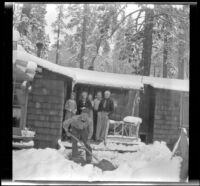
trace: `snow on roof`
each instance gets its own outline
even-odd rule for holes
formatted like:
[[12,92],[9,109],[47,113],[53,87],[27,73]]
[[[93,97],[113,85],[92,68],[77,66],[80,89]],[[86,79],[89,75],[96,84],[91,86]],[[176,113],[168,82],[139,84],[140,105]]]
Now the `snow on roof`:
[[143,85],[141,82],[141,77],[139,76],[130,75],[122,74],[117,74],[104,72],[100,72],[81,69],[68,67],[64,67],[53,63],[43,59],[39,58],[21,50],[18,50],[17,54],[17,58],[18,60],[29,61],[35,62],[37,65],[49,70],[69,77],[73,79],[75,83],[79,83],[86,84],[102,86],[113,87],[127,89],[139,89],[143,87]]
[[189,80],[172,79],[165,78],[151,77],[144,76],[143,81],[144,84],[148,84],[154,87],[154,88],[165,89],[180,91],[190,92],[189,91]]
[[87,70],[82,69],[74,68],[74,70],[76,74],[76,81],[77,83],[94,85],[105,86],[120,88],[127,89],[139,89],[143,87],[143,85],[141,81],[141,77],[139,76],[124,74],[118,74],[114,73],[102,72]]
[[102,72],[88,70],[76,68],[67,67],[61,66],[40,58],[30,54],[24,51],[20,48],[17,53],[17,58],[18,60],[29,61],[35,62],[37,65],[56,73],[72,78],[75,83],[87,84],[92,85],[103,86],[119,88],[126,89],[139,89],[143,87],[143,84],[148,84],[154,87],[154,88],[165,89],[181,91],[185,91],[188,92],[189,90],[189,80],[184,80],[172,79],[153,77],[142,76],[126,74],[118,74],[114,73]]
[[38,66],[42,67],[51,71],[57,73],[64,75],[73,79],[75,79],[75,73],[66,67],[61,66],[48,61],[43,59],[30,54],[22,50],[18,50],[17,53],[17,58],[18,60],[27,61],[35,62]]

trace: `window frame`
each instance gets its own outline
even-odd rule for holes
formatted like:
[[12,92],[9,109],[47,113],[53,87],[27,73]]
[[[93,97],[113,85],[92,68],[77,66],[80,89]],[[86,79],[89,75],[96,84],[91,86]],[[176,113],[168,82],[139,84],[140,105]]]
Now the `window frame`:
[[[180,128],[184,128],[189,129],[189,118],[188,119],[188,124],[187,124],[183,121],[184,119],[184,108],[183,110],[184,106],[183,105],[184,99],[188,99],[189,102],[189,95],[189,94],[184,92],[182,94],[181,92],[180,101]],[[189,111],[189,103],[188,104],[188,113]],[[189,117],[189,115],[187,116]]]
[[[16,94],[16,90],[19,89],[23,90],[24,92],[24,96],[25,102],[24,104],[14,105],[14,103],[12,103],[12,110],[15,107],[20,107],[21,109],[21,115],[20,120],[19,127],[12,127],[13,129],[13,134],[16,135],[21,135],[21,131],[26,125],[27,110],[28,98],[28,92],[27,88],[23,89],[21,86],[22,82],[18,81],[15,79],[14,78],[13,85],[13,102],[14,100],[14,95]],[[18,85],[20,86],[15,86]]]

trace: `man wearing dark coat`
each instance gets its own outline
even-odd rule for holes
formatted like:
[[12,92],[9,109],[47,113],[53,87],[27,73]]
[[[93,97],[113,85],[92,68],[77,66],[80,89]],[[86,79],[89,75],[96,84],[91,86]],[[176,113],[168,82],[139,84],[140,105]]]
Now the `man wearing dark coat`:
[[88,108],[86,109],[92,110],[92,106],[91,102],[87,99],[87,92],[82,92],[81,99],[78,101],[77,106],[77,113],[78,115],[81,114],[82,110]]

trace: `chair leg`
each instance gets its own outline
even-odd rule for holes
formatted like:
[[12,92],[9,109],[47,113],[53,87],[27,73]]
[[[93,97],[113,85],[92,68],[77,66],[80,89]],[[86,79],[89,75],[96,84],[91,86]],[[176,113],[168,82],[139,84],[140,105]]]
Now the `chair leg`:
[[122,137],[124,134],[124,124],[122,124]]

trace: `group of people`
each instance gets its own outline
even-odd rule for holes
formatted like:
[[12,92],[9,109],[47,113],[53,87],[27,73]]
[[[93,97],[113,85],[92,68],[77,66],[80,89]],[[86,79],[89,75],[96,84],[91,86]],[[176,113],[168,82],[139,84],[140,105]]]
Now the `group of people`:
[[[71,134],[81,140],[82,140],[86,147],[91,151],[90,143],[90,139],[101,142],[101,141],[105,140],[106,134],[108,129],[108,125],[107,127],[109,116],[114,112],[114,104],[112,99],[110,98],[111,92],[107,90],[104,92],[104,96],[102,99],[102,92],[98,91],[94,100],[93,99],[92,95],[84,91],[81,95],[81,99],[76,103],[76,97],[75,93],[72,93],[70,99],[66,101],[65,108],[66,112],[65,115],[65,119],[63,125],[64,131],[65,129],[66,134],[70,136],[69,130],[71,127]],[[72,157],[75,158],[78,154],[77,142],[72,136]],[[91,156],[86,150],[86,161],[91,163]]]

